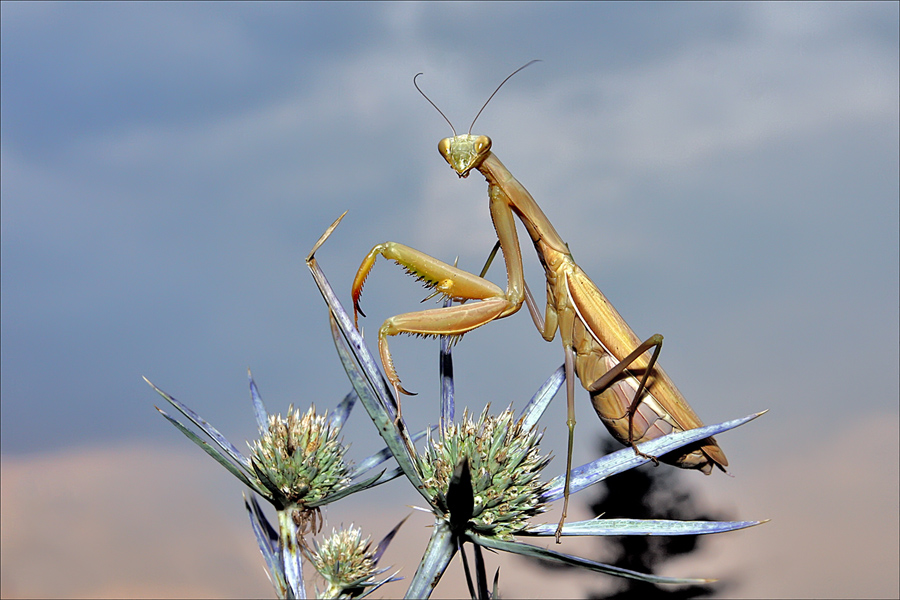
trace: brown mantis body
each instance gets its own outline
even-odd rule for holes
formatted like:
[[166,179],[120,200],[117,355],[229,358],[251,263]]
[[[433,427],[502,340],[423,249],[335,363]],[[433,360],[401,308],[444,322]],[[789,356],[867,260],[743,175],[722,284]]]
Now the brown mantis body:
[[[462,179],[475,169],[487,179],[491,215],[507,270],[507,291],[484,279],[401,244],[389,242],[375,246],[363,261],[353,283],[354,312],[361,312],[358,305],[362,286],[378,255],[394,260],[444,296],[458,301],[477,300],[477,302],[398,315],[386,320],[379,331],[379,350],[386,374],[397,392],[409,393],[401,387],[388,347],[387,337],[403,333],[426,335],[461,335],[491,321],[511,315],[526,301],[533,319],[544,340],[552,341],[558,329],[565,353],[567,401],[568,448],[564,510],[557,533],[557,542],[566,515],[574,435],[574,374],[589,393],[596,412],[616,440],[632,446],[674,432],[697,428],[704,425],[666,374],[656,363],[663,339],[658,333],[643,343],[597,287],[577,264],[565,243],[533,198],[491,151],[490,137],[470,134],[458,135],[440,141],[439,152]],[[525,283],[515,217],[523,223],[545,271],[547,287],[545,317],[541,317]],[[660,458],[676,466],[710,473],[714,465],[725,471],[728,461],[712,437]],[[652,357],[645,356],[652,347]]]

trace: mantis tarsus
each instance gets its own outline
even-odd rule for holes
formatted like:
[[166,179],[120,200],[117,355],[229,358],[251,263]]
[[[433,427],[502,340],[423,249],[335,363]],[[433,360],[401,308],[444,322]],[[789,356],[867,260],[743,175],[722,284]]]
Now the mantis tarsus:
[[[576,374],[591,397],[595,411],[614,437],[639,452],[635,444],[671,433],[703,426],[701,421],[656,361],[662,346],[662,336],[657,334],[642,343],[622,317],[573,259],[566,244],[529,193],[491,151],[490,137],[470,134],[480,110],[467,134],[459,135],[437,106],[415,86],[449,123],[454,135],[439,142],[438,150],[461,179],[475,169],[487,179],[491,215],[504,258],[507,275],[507,291],[484,279],[402,244],[388,242],[375,246],[365,257],[355,277],[352,290],[355,313],[363,313],[358,307],[363,285],[378,255],[395,261],[438,293],[463,304],[394,316],[385,321],[378,333],[379,350],[386,374],[396,391],[409,394],[401,385],[388,348],[387,337],[403,333],[422,335],[461,335],[491,321],[511,315],[526,303],[536,326],[546,341],[552,341],[558,329],[565,353],[568,441],[564,508],[557,532],[558,543],[567,510],[575,424],[574,378]],[[514,216],[522,222],[534,245],[546,276],[546,307],[543,318],[526,285]],[[714,465],[724,471],[728,462],[715,440],[711,437],[661,458],[664,462],[710,474]],[[501,83],[481,109],[485,107],[505,82],[533,61],[516,70]]]

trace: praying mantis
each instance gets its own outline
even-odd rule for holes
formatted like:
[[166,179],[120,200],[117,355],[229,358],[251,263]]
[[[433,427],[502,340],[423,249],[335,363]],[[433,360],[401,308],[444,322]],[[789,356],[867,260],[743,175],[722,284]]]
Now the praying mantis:
[[[449,123],[454,135],[439,141],[438,150],[461,179],[467,177],[473,169],[483,174],[488,184],[490,213],[504,259],[507,276],[506,291],[487,280],[404,245],[390,241],[377,245],[365,256],[352,284],[355,320],[363,313],[358,305],[364,284],[379,255],[396,262],[439,294],[462,304],[398,315],[385,320],[378,334],[379,352],[386,375],[397,393],[411,394],[401,386],[388,346],[388,338],[402,333],[429,336],[445,335],[458,336],[492,321],[512,315],[525,303],[540,334],[549,343],[559,331],[565,355],[568,443],[563,513],[555,535],[558,543],[568,506],[575,424],[575,375],[589,393],[596,413],[615,439],[641,453],[635,444],[704,425],[657,362],[664,338],[657,334],[642,342],[603,294],[573,259],[568,247],[531,195],[491,151],[491,138],[470,133],[478,117],[499,89],[514,75],[535,61],[531,61],[504,79],[477,114],[467,134],[458,135],[449,120],[415,83],[417,89]],[[660,459],[664,462],[709,474],[714,466],[724,471],[729,462],[712,436]],[[533,243],[546,276],[546,306],[543,318],[524,280],[522,257],[514,218],[520,220]]]

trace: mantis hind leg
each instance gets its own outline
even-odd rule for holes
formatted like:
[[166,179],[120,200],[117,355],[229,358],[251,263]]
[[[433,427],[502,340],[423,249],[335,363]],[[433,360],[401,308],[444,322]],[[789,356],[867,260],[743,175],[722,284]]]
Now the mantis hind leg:
[[564,523],[566,518],[570,493],[570,486],[573,454],[574,448],[574,434],[576,422],[575,417],[574,395],[575,369],[575,352],[571,346],[565,346],[565,366],[567,401],[567,416],[568,438],[564,489],[564,498],[562,514],[555,533],[556,543],[560,543]]
[[646,455],[637,448],[634,435],[634,417],[642,401],[642,397],[647,387],[648,378],[652,372],[662,348],[663,336],[655,333],[621,361],[590,385],[585,387],[589,392],[594,393],[604,390],[614,383],[628,368],[636,359],[652,348],[653,352],[626,413],[628,417],[628,437],[627,444],[633,448],[636,454],[649,459],[658,465],[659,461],[657,457]]

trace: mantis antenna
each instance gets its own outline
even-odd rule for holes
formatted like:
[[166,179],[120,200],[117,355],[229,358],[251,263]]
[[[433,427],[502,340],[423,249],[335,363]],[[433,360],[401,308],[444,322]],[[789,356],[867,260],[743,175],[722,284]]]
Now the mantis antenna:
[[[540,62],[540,59],[534,59],[514,71],[502,81],[490,96],[478,112],[472,122],[468,131],[469,136],[475,123],[483,111],[491,100],[505,83],[516,74],[527,67],[537,62]],[[434,107],[450,126],[455,138],[458,135],[454,127],[449,119],[429,97],[421,90],[416,81],[418,77],[424,73],[419,72],[414,77],[414,85],[421,95]]]
[[455,138],[457,134],[454,127],[450,121],[442,111],[438,107],[419,87],[416,81],[417,77],[424,73],[419,72],[414,77],[414,85],[419,92],[439,113],[443,118],[447,121],[451,128]]
[[476,115],[471,124],[468,132],[470,135],[475,123],[484,109],[494,96],[507,81],[516,74],[527,67],[537,62],[540,62],[540,59],[534,59],[514,71],[501,82]]

